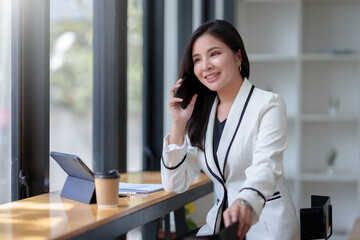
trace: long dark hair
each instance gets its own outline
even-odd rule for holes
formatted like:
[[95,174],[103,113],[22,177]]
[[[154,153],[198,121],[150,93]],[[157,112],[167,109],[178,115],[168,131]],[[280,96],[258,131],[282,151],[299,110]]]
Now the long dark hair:
[[197,147],[204,151],[204,141],[210,113],[214,100],[216,96],[216,92],[212,91],[203,85],[196,77],[194,73],[194,65],[192,57],[192,50],[194,42],[201,36],[204,34],[211,34],[223,42],[235,53],[240,50],[241,56],[242,56],[241,69],[240,73],[243,78],[249,78],[250,68],[248,59],[242,39],[235,27],[229,23],[223,20],[212,20],[203,24],[196,29],[190,38],[186,46],[181,62],[179,72],[179,78],[186,74],[190,75],[192,80],[197,81],[198,91],[198,95],[194,110],[187,126],[187,132],[192,145]]

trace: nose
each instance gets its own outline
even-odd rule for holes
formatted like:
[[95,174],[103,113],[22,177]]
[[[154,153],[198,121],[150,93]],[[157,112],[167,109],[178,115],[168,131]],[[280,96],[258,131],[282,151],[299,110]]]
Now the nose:
[[204,58],[203,65],[203,71],[206,71],[212,69],[213,66],[211,62],[207,57],[205,60]]

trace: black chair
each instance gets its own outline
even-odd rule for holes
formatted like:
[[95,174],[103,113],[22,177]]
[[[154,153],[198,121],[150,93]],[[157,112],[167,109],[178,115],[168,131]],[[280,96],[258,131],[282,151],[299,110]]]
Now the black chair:
[[330,197],[326,196],[322,196],[312,195],[311,198],[311,208],[306,208],[300,209],[300,222],[301,236],[301,240],[316,239],[329,239],[332,234],[332,206],[330,202]]

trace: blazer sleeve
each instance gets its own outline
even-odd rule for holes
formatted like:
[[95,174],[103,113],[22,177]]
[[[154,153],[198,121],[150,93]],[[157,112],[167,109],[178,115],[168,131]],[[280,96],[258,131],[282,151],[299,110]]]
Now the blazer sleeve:
[[286,108],[284,100],[279,95],[274,94],[260,112],[258,122],[258,130],[253,151],[252,165],[245,170],[246,179],[240,192],[238,193],[237,198],[242,198],[248,201],[254,209],[253,224],[257,222],[267,199],[273,195],[279,178],[283,175],[283,152],[286,148],[288,143],[287,136],[287,127]]
[[164,139],[163,144],[163,148],[161,162],[161,170],[162,184],[165,190],[169,192],[173,192],[180,193],[186,191],[190,185],[193,179],[200,171],[200,167],[197,160],[197,156],[198,148],[191,146],[189,139],[186,134],[185,140],[182,146],[179,146],[175,144],[168,144],[169,136],[168,134]]

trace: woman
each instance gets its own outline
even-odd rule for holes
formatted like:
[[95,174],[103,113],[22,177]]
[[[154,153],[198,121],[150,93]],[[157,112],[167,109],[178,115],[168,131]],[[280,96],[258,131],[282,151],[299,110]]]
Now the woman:
[[238,236],[241,240],[245,235],[247,240],[280,239],[289,240],[300,239],[299,229],[294,207],[283,177],[283,152],[287,145],[287,124],[285,103],[279,95],[256,88],[249,82],[249,63],[241,37],[235,28],[226,21],[216,20],[202,24],[193,34],[186,47],[180,68],[180,76],[187,74],[196,86],[197,92],[192,98],[190,104],[184,109],[178,104],[184,100],[175,96],[175,90],[181,86],[181,77],[170,91],[172,97],[168,105],[172,120],[171,132],[164,139],[161,169],[163,186],[166,191],[181,192],[186,190],[195,176],[203,170],[214,183],[214,189],[217,200],[207,216],[206,223],[196,235],[213,234],[234,222],[238,222]]

